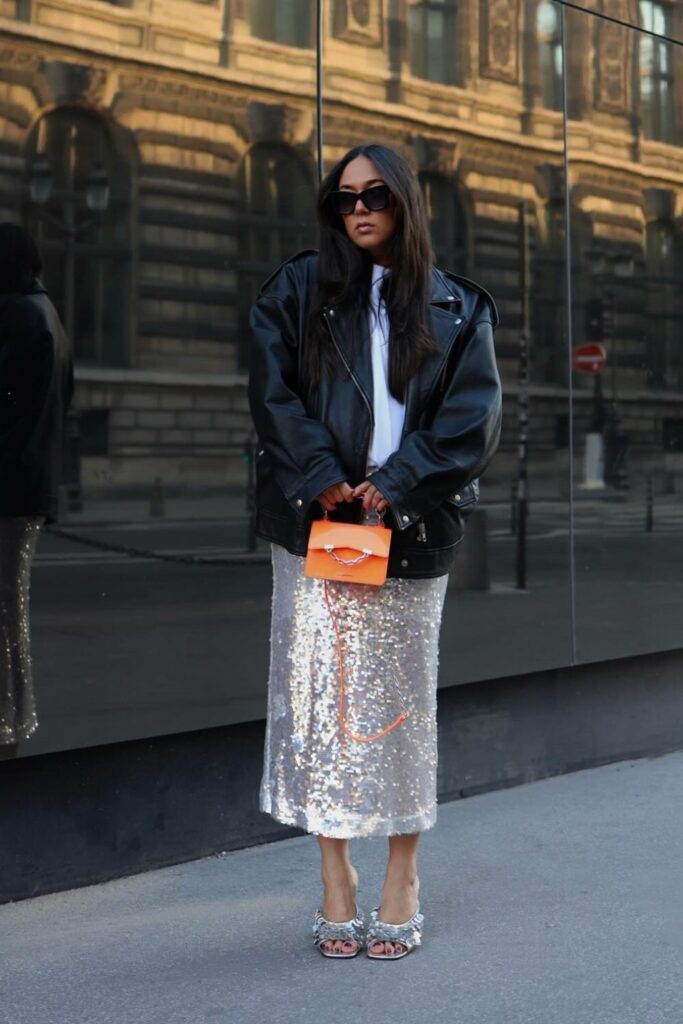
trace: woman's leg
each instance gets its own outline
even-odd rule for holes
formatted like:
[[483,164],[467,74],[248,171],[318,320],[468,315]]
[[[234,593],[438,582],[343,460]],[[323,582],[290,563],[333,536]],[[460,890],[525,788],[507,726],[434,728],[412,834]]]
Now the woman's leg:
[[[417,872],[417,849],[420,833],[389,836],[389,852],[381,898],[379,918],[386,923],[401,924],[410,919],[417,909],[419,882]],[[377,954],[399,952],[404,948],[402,943],[372,942],[371,951]]]
[[[358,882],[357,872],[350,862],[348,840],[317,836],[321,854],[321,877],[323,885],[322,915],[331,921],[347,921],[355,916],[357,886]],[[327,951],[350,953],[356,950],[358,944],[353,941],[328,940],[322,944]]]

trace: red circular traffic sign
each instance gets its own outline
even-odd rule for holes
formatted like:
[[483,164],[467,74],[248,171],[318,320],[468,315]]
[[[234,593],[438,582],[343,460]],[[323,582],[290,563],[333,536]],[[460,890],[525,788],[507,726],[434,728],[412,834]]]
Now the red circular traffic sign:
[[605,366],[607,356],[605,348],[602,344],[595,342],[592,342],[573,347],[572,354],[572,367],[579,372],[590,374],[595,374],[600,372]]

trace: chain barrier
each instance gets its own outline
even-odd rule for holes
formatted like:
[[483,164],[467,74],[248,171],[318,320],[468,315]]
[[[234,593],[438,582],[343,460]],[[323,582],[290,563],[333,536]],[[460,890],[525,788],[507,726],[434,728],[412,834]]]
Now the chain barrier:
[[95,540],[82,534],[62,529],[53,525],[44,526],[44,531],[56,537],[78,544],[99,550],[123,555],[132,558],[141,558],[186,565],[230,566],[251,564],[270,560],[270,552],[258,552],[256,533],[255,467],[257,444],[253,433],[244,440],[243,457],[247,465],[246,507],[248,532],[246,552],[237,552],[226,557],[207,557],[169,553]]
[[50,525],[44,527],[44,531],[56,537],[70,541],[74,543],[100,550],[124,555],[131,558],[141,558],[188,565],[244,565],[262,561],[268,561],[270,557],[270,552],[237,552],[227,557],[206,557],[191,555],[169,553],[100,541]]

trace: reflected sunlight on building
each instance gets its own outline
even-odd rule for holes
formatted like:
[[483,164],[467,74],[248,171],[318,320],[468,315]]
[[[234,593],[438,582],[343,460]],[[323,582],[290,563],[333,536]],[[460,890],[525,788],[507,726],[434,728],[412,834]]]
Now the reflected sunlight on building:
[[[245,391],[248,310],[260,282],[288,254],[315,243],[313,201],[317,177],[316,4],[305,0],[0,0],[2,169],[0,183],[3,218],[20,219],[38,236],[45,258],[46,283],[72,333],[77,357],[77,404],[84,415],[85,487],[131,486],[161,475],[169,485],[217,485],[243,476],[242,451],[250,430]],[[521,263],[530,263],[532,440],[537,474],[566,442],[565,185],[561,8],[548,0],[493,0],[489,4],[451,0],[329,0],[324,6],[323,158],[326,167],[361,139],[383,141],[408,155],[424,186],[438,264],[483,282],[496,295],[503,321],[496,340],[508,400],[502,453],[491,472],[506,479],[514,465]],[[641,36],[621,25],[573,11],[566,14],[566,88],[574,324],[573,342],[588,340],[586,310],[600,301],[610,364],[604,387],[637,458],[661,460],[664,446],[678,451],[683,362],[681,339],[681,53],[665,36],[681,37],[681,7],[640,0]],[[96,166],[104,169],[111,190],[106,210],[90,215],[84,205],[86,182]],[[576,423],[585,430],[593,405],[592,383],[576,380]],[[50,166],[50,202],[33,202],[28,185],[40,162]],[[603,0],[603,13],[625,18],[626,0]],[[520,203],[529,219],[529,253],[521,252]],[[67,213],[73,225],[67,246],[63,222]]]

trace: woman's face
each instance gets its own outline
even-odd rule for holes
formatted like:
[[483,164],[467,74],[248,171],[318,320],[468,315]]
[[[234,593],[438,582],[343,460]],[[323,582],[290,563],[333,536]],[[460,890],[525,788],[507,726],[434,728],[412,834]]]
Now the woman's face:
[[[367,251],[377,264],[388,265],[389,259],[389,244],[394,234],[396,218],[396,202],[392,194],[388,208],[378,211],[369,211],[360,200],[356,202],[354,210],[342,218],[348,236],[358,247]],[[360,192],[374,185],[386,183],[371,160],[365,156],[358,156],[345,167],[340,178],[338,188],[345,191]]]

